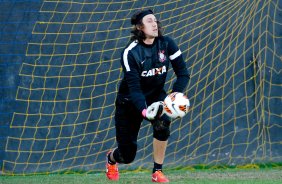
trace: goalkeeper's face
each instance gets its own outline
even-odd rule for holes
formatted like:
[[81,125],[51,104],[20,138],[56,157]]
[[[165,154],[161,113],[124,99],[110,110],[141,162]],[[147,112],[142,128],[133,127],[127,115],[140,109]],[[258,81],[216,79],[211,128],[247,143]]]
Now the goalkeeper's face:
[[158,37],[158,23],[156,18],[153,14],[149,14],[149,15],[144,16],[142,21],[143,23],[143,28],[142,30],[146,36],[146,38],[150,38],[149,39],[153,38]]

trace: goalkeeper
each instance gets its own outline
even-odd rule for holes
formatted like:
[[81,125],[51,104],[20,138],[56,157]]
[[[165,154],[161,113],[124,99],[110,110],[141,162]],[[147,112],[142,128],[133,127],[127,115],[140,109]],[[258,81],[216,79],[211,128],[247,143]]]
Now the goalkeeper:
[[162,102],[167,95],[164,89],[167,74],[170,63],[177,77],[173,87],[172,92],[183,92],[189,80],[189,74],[180,50],[173,40],[169,37],[162,35],[160,23],[150,9],[136,12],[131,18],[131,23],[133,26],[131,41],[124,49],[121,56],[121,63],[124,75],[119,88],[115,104],[116,105],[115,120],[117,147],[113,151],[109,151],[107,155],[106,172],[108,179],[113,180],[118,180],[119,178],[117,163],[128,164],[132,162],[135,158],[137,150],[137,137],[143,119],[149,120],[153,128],[153,155],[154,165],[152,173],[152,182],[170,182],[163,173],[162,166],[164,161],[166,148],[170,134],[170,119],[164,115],[160,116],[162,109]]

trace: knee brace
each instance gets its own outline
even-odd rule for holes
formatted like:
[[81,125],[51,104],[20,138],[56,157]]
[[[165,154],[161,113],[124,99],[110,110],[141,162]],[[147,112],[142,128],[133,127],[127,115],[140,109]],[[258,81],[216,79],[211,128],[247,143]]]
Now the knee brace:
[[166,120],[154,120],[156,121],[152,121],[153,129],[153,137],[160,141],[164,141],[168,140],[168,139],[170,135],[170,121]]
[[122,145],[118,145],[118,148],[114,150],[114,151],[113,155],[115,160],[119,163],[128,164],[132,162],[135,158],[137,150],[137,145],[136,143],[132,143],[130,144]]

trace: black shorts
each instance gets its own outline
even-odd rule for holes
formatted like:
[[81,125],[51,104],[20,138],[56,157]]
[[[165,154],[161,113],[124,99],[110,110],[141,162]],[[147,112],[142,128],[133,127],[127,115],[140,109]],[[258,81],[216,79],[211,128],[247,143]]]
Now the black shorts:
[[[116,134],[116,138],[118,145],[130,145],[132,144],[137,145],[137,139],[141,124],[143,120],[143,117],[141,113],[129,99],[121,95],[117,95],[116,103],[115,120]],[[167,93],[163,90],[162,89],[158,95],[147,100],[148,105],[149,104],[158,101],[162,101],[166,97]]]
[[143,120],[143,119],[142,115],[134,105],[129,99],[118,95],[115,103],[116,103],[115,121],[116,133],[116,138],[118,145],[128,145],[133,144],[137,145],[137,139],[141,124]]

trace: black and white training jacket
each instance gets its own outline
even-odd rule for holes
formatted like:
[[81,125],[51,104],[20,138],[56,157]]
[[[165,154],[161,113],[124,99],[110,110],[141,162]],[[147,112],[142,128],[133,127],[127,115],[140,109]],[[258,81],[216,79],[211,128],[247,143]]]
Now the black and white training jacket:
[[122,53],[121,58],[121,64],[123,69],[124,75],[119,88],[118,95],[120,95],[131,100],[131,101],[137,108],[141,113],[143,109],[147,108],[147,103],[148,105],[157,100],[159,96],[164,90],[164,86],[168,70],[171,62],[172,66],[177,78],[173,86],[172,92],[182,92],[187,85],[189,78],[189,74],[187,69],[186,64],[183,59],[181,51],[175,43],[171,38],[166,36],[156,37],[152,45],[148,45],[144,43],[140,43],[136,40],[129,43]]

